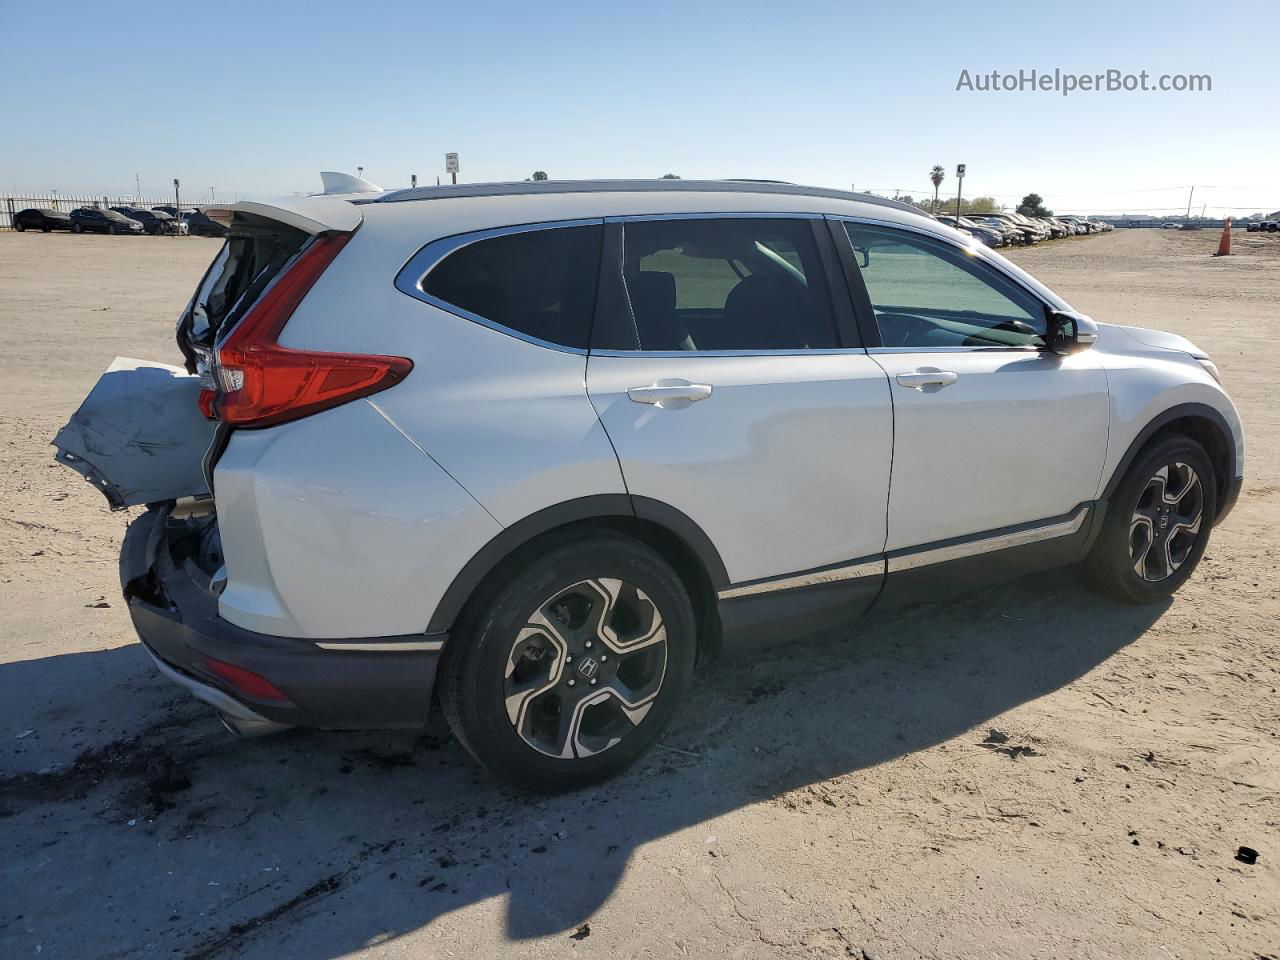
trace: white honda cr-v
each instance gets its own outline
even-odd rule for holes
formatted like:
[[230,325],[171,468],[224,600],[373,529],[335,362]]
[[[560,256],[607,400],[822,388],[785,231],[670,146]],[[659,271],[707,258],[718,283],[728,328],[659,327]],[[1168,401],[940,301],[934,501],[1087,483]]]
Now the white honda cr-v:
[[772,183],[666,181],[537,183],[444,187],[231,204],[210,211],[230,232],[177,327],[185,368],[117,359],[58,438],[59,458],[89,477],[115,506],[149,505],[124,538],[120,578],[138,634],[163,673],[215,707],[244,734],[297,724],[333,728],[422,726],[434,691],[458,739],[491,771],[524,786],[554,791],[620,772],[655,741],[688,691],[695,661],[719,651],[809,634],[874,609],[1082,560],[1100,586],[1133,602],[1165,598],[1188,578],[1242,486],[1241,424],[1209,358],[1178,335],[1093,322],[1008,261],[908,206],[872,197]]

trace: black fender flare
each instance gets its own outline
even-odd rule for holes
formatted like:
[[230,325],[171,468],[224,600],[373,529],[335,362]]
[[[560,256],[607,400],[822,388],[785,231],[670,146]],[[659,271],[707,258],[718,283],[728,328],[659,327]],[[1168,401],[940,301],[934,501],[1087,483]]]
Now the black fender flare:
[[516,550],[541,535],[573,523],[614,518],[640,519],[656,524],[683,542],[701,563],[713,588],[718,589],[728,584],[728,576],[719,552],[704,531],[687,515],[662,501],[626,494],[598,494],[573,499],[544,508],[505,528],[479,550],[454,578],[437,605],[425,632],[436,633],[450,630],[473,592],[498,565]]
[[[1226,453],[1227,483],[1239,475],[1237,462],[1235,437],[1226,419],[1217,409],[1202,403],[1190,402],[1175,405],[1163,411],[1155,417],[1139,432],[1117,464],[1101,496],[1102,500],[1110,500],[1138,454],[1151,438],[1163,428],[1174,421],[1189,418],[1198,418],[1210,421],[1222,436]],[[1220,512],[1225,504],[1219,503]]]

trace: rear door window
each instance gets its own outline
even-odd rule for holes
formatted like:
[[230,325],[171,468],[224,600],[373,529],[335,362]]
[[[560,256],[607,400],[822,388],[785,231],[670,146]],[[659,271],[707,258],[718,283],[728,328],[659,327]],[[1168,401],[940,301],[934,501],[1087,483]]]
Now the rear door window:
[[625,285],[639,349],[649,351],[755,351],[829,349],[839,346],[830,296],[811,222],[802,218],[682,218],[678,219],[628,222],[624,225],[622,262]]
[[422,291],[444,308],[542,342],[580,349],[588,347],[598,279],[602,226],[596,225],[539,228],[487,237],[461,247],[438,263],[422,281]]

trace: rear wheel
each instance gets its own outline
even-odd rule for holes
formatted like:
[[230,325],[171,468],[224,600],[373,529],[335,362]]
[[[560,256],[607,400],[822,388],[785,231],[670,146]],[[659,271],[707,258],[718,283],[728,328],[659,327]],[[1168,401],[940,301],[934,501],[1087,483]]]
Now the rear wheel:
[[449,641],[441,671],[440,698],[448,722],[464,747],[493,774],[520,787],[547,792],[575,789],[622,772],[655,742],[688,690],[694,663],[696,633],[691,604],[679,578],[653,550],[626,537],[592,533],[526,556],[495,576],[496,588],[483,592]]
[[74,233],[79,234],[83,232],[83,227],[78,223],[72,224],[71,231]]
[[20,222],[15,222],[14,229],[18,232],[23,232],[26,228],[24,224]]
[[1090,576],[1101,589],[1130,602],[1152,602],[1169,596],[1189,578],[1205,551],[1216,511],[1217,493],[1213,467],[1202,446],[1190,437],[1173,435],[1157,442],[1140,454],[1110,500],[1104,527],[1087,560]]
[[50,227],[46,225],[41,227],[41,231],[45,233],[49,233],[51,231],[51,227]]

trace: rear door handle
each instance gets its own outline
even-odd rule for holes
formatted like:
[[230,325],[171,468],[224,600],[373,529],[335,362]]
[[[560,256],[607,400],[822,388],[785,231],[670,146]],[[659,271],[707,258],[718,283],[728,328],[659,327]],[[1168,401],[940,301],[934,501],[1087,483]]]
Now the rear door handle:
[[958,380],[958,374],[952,371],[930,370],[918,370],[910,373],[901,373],[896,376],[897,383],[902,386],[921,390],[929,386],[944,387],[954,383]]
[[627,395],[633,402],[652,404],[662,409],[679,409],[710,396],[713,388],[707,384],[698,384],[679,379],[664,379],[651,385],[628,388]]

